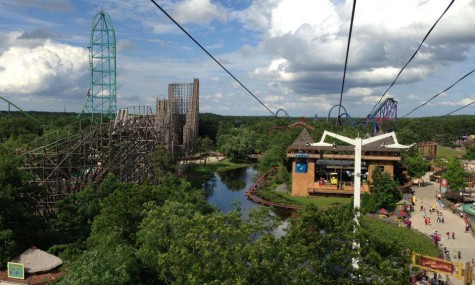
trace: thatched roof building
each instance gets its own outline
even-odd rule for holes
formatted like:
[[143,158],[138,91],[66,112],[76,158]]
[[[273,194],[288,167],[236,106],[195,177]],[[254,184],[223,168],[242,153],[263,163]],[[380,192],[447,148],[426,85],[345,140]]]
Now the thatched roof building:
[[35,247],[32,247],[25,251],[19,256],[11,261],[15,263],[20,263],[24,265],[24,270],[25,274],[24,279],[13,278],[9,277],[7,271],[3,272],[0,272],[0,284],[16,284],[39,285],[48,284],[52,281],[57,279],[64,274],[57,268],[62,265],[63,261],[58,257],[41,250]]
[[63,261],[58,257],[41,250],[35,247],[33,247],[23,252],[20,256],[11,261],[24,264],[25,268],[25,273],[31,274],[36,273],[49,271],[63,264]]

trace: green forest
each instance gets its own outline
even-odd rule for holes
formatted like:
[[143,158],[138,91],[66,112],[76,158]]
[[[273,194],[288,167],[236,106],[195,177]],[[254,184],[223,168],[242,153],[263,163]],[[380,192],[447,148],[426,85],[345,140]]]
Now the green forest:
[[[437,250],[429,241],[425,242],[409,230],[382,223],[364,215],[356,225],[351,203],[323,209],[311,204],[288,220],[284,236],[275,236],[275,228],[283,222],[262,206],[243,221],[238,204],[231,213],[222,213],[207,203],[200,185],[221,167],[235,167],[249,162],[249,154],[261,154],[257,169],[262,172],[272,167],[280,167],[277,183],[290,183],[289,167],[284,151],[298,136],[303,127],[288,128],[290,124],[303,118],[223,116],[208,113],[200,114],[199,137],[195,146],[196,156],[209,156],[214,152],[221,152],[228,158],[222,165],[208,164],[180,166],[176,163],[181,157],[172,157],[157,151],[156,156],[160,156],[157,180],[139,185],[121,182],[110,174],[101,185],[92,185],[56,203],[54,215],[44,216],[38,209],[37,201],[44,195],[43,190],[30,184],[31,174],[21,171],[23,160],[22,153],[52,134],[56,137],[67,136],[90,124],[87,120],[78,121],[76,113],[31,113],[36,120],[16,114],[1,113],[0,122],[0,268],[4,269],[7,262],[33,245],[58,256],[65,262],[62,268],[65,274],[58,284],[407,284],[409,280],[409,256],[402,254],[408,248],[423,254],[437,256]],[[435,140],[441,146],[451,149],[458,147],[462,136],[475,134],[475,121],[473,116],[448,116],[429,118],[408,118],[383,124],[384,132],[395,131],[401,144]],[[340,126],[331,121],[306,119],[309,132],[318,141],[324,130],[334,131],[349,137],[363,136],[373,131],[370,125],[349,126],[344,121]],[[401,197],[394,193],[394,179],[379,175],[375,185],[378,194],[371,199],[362,199],[367,211],[377,206],[389,206]],[[404,155],[403,162],[413,176],[422,175],[430,165],[414,150]],[[475,150],[470,147],[459,156],[472,159]],[[456,156],[446,164],[457,172]]]

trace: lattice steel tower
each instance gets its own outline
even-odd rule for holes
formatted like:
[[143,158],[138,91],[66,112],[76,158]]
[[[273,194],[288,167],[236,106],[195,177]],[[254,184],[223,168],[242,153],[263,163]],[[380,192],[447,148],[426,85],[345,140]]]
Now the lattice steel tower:
[[117,110],[116,93],[116,42],[114,30],[110,16],[102,9],[100,12],[96,14],[93,20],[91,28],[89,50],[90,78],[90,84],[85,105],[82,112],[91,114],[92,121],[97,121],[102,117],[114,118]]

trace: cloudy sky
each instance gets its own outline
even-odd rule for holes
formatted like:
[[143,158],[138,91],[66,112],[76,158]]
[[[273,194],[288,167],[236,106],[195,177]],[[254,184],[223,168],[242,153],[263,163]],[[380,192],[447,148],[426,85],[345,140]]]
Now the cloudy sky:
[[[272,115],[264,107],[233,79],[179,29],[150,0],[0,0],[0,96],[11,101],[26,111],[81,111],[85,102],[89,83],[88,45],[92,20],[102,7],[110,16],[114,25],[117,43],[117,80],[118,108],[145,105],[153,107],[156,99],[165,97],[169,83],[191,83],[195,77],[200,79],[200,111],[226,115]],[[339,104],[353,0],[155,0],[160,5],[274,113],[283,108],[292,117],[311,116],[326,117],[333,106]],[[364,117],[370,112],[391,84],[400,70],[413,54],[426,34],[449,4],[451,0],[357,0],[342,104],[352,117]],[[415,57],[385,96],[394,98],[398,103],[398,116],[403,116],[441,91],[475,68],[475,0],[457,0],[433,30]],[[475,100],[475,73],[410,115],[416,117],[444,115]],[[475,105],[470,105],[455,114],[475,114]],[[9,106],[0,99],[0,110],[6,110]]]

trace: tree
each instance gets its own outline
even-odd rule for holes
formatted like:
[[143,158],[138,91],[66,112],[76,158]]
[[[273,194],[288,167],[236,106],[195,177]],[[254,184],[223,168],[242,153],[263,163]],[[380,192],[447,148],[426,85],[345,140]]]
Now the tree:
[[219,142],[218,149],[226,155],[231,161],[244,160],[248,159],[248,155],[254,153],[253,145],[253,141],[255,137],[254,133],[244,128],[235,128],[232,132],[232,134],[223,135],[219,137]]
[[177,169],[177,163],[175,157],[167,150],[165,146],[159,146],[155,151],[153,154],[154,158],[154,162],[156,166],[158,179],[161,177],[165,176],[170,173],[176,173]]
[[200,137],[198,138],[196,143],[197,147],[197,151],[204,159],[204,166],[206,166],[207,159],[211,154],[212,149],[213,151],[214,146],[214,142],[207,136],[203,137],[205,138]]
[[442,169],[444,169],[447,162],[447,160],[443,158],[436,158],[434,161],[434,165],[439,168]]
[[475,158],[475,145],[471,145],[467,147],[465,155],[464,154],[463,159],[472,160],[474,160]]
[[278,147],[272,147],[265,151],[263,156],[259,164],[259,168],[261,171],[265,171],[272,167],[283,166],[285,155],[285,151],[282,149]]
[[140,247],[137,254],[143,264],[147,266],[161,282],[179,284],[250,284],[246,281],[253,270],[254,264],[250,264],[250,254],[254,248],[254,239],[259,239],[259,233],[258,228],[241,220],[241,214],[235,211],[230,213],[224,214],[217,212],[205,215],[195,212],[192,204],[173,202],[166,202],[164,206],[152,208],[143,221],[138,234]]
[[65,276],[59,283],[64,284],[91,285],[114,284],[140,284],[138,281],[139,277],[140,265],[135,256],[135,248],[124,244],[116,237],[110,235],[105,243],[95,247],[86,251],[70,264]]
[[419,154],[415,153],[412,155],[408,154],[402,156],[402,164],[406,165],[408,170],[408,174],[412,177],[419,177],[423,176],[430,167],[430,162],[427,161],[422,158]]
[[103,182],[98,187],[93,185],[88,185],[85,189],[57,202],[55,206],[57,212],[54,218],[50,223],[58,238],[55,242],[62,244],[74,243],[74,247],[79,243],[84,242],[89,236],[91,232],[91,227],[94,220],[101,212],[103,200],[114,194],[117,190],[123,186],[113,174],[109,174]]
[[454,157],[455,158],[450,159],[447,164],[446,167],[446,171],[442,176],[442,178],[446,178],[448,181],[450,190],[453,191],[460,191],[461,189],[465,189],[466,183],[466,178],[467,174],[463,168],[461,164],[460,160]]
[[401,128],[397,131],[397,135],[398,141],[402,144],[406,144],[408,145],[420,141],[420,139],[417,134],[417,133],[413,131],[414,130],[406,127],[402,128]]
[[[394,237],[388,237],[385,243],[379,238],[374,238],[381,233],[373,231],[368,231],[363,227],[357,226],[354,221],[354,212],[350,205],[338,208],[332,208],[325,210],[319,210],[313,207],[309,207],[302,212],[299,212],[299,217],[291,222],[292,226],[284,240],[285,246],[279,250],[283,259],[281,263],[291,268],[283,268],[289,277],[279,284],[374,284],[404,284],[409,272],[401,270],[404,266],[406,260],[399,254],[403,243],[397,242]],[[355,268],[352,263],[357,259],[359,267]],[[356,243],[360,247],[355,247]]]
[[399,186],[397,182],[387,173],[383,171],[379,168],[375,168],[372,174],[372,180],[370,190],[373,196],[376,203],[377,208],[381,208],[383,207],[387,209],[394,209],[396,204],[402,197],[401,191],[399,190]]
[[26,247],[30,247],[34,240],[38,246],[42,246],[44,241],[40,237],[40,232],[47,228],[38,215],[35,215],[37,202],[41,197],[42,191],[28,184],[29,174],[21,172],[18,167],[21,165],[20,157],[14,155],[14,152],[5,144],[0,144],[0,262],[3,266],[6,261],[12,258]]
[[378,210],[378,205],[375,199],[374,195],[372,195],[368,193],[364,193],[362,196],[361,201],[361,207],[363,211],[363,212],[367,212],[374,213]]

